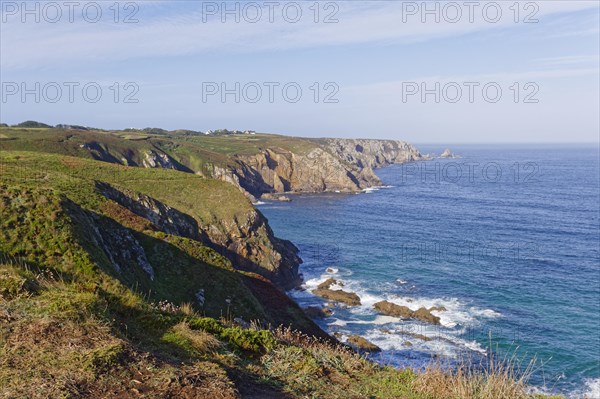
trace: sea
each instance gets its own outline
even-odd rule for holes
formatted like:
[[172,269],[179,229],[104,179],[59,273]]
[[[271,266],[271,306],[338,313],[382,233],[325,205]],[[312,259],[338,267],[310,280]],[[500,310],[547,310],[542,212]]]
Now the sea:
[[[456,157],[394,165],[376,170],[384,185],[353,194],[335,193],[292,195],[292,202],[264,202],[257,207],[268,219],[276,235],[292,241],[300,250],[303,287],[288,293],[303,307],[325,305],[327,301],[313,295],[310,291],[330,277],[339,281],[339,289],[358,293],[362,305],[355,307],[334,306],[332,315],[315,321],[327,332],[338,335],[343,342],[350,334],[363,336],[381,348],[382,352],[371,356],[377,361],[397,367],[421,368],[435,360],[451,366],[458,361],[484,364],[491,359],[512,361],[518,370],[530,372],[529,383],[534,391],[563,394],[570,398],[600,398],[600,164],[598,144],[524,145],[454,145],[449,146]],[[377,314],[372,305],[383,300],[415,309],[443,306],[446,310],[432,311],[440,320],[439,326]],[[440,154],[447,146],[417,145],[422,153]]]

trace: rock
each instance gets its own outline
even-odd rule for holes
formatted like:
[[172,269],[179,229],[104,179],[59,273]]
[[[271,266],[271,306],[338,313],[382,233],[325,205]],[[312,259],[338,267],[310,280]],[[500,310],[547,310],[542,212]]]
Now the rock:
[[454,158],[454,156],[450,150],[451,149],[446,148],[442,154],[439,156],[442,158]]
[[156,168],[173,169],[177,169],[168,155],[164,153],[152,150],[148,150],[144,155],[144,159],[142,161],[142,165],[146,168]]
[[328,308],[321,308],[314,306],[310,306],[304,309],[305,314],[311,318],[323,318],[332,315],[332,311]]
[[391,334],[391,330],[390,330],[386,328],[384,328],[380,329],[381,332],[385,334]]
[[195,295],[196,299],[197,302],[200,307],[203,307],[205,302],[205,290],[203,289],[199,289],[196,293]]
[[447,308],[444,306],[433,306],[435,307],[430,307],[429,309],[430,313],[432,311],[437,311],[439,312],[443,311],[447,311]]
[[359,296],[354,293],[341,290],[335,290],[320,288],[318,288],[314,290],[313,289],[312,293],[325,299],[344,303],[350,306],[357,306],[361,304]]
[[317,289],[331,289],[329,288],[333,285],[336,285],[343,286],[343,283],[340,282],[335,279],[331,278],[328,278],[327,280],[322,283],[318,285]]
[[233,319],[233,322],[239,326],[245,329],[249,329],[251,325],[250,324],[250,323],[246,321],[239,317],[237,317]]
[[265,193],[260,196],[261,200],[281,201],[284,202],[291,202],[291,200],[288,196],[275,194],[273,193]]
[[386,301],[380,301],[375,304],[374,307],[377,311],[385,315],[392,316],[392,317],[409,318],[413,317],[413,311],[407,307],[399,305]]
[[423,307],[422,307],[413,313],[413,318],[415,318],[435,325],[439,325],[440,323],[440,318],[437,316],[432,315],[429,310]]
[[406,341],[402,344],[407,347],[412,347],[413,345],[410,341]]
[[440,318],[431,314],[429,310],[423,307],[419,308],[417,311],[413,311],[409,308],[405,306],[398,305],[387,301],[380,301],[373,306],[380,313],[390,316],[404,318],[406,319],[411,318],[418,319],[432,324],[439,325],[440,323]]
[[336,269],[332,267],[328,267],[326,270],[326,272],[332,274],[337,272],[337,270]]
[[382,350],[378,346],[370,342],[364,338],[356,335],[353,335],[348,338],[347,342],[354,347],[360,351],[373,352],[379,352]]
[[411,336],[417,339],[418,339],[428,342],[426,341],[431,341],[431,338],[428,337],[422,334],[410,333],[405,333],[405,335]]

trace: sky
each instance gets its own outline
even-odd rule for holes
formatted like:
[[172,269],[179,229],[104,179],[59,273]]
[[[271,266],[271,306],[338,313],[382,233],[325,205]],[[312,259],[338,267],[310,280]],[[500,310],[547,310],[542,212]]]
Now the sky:
[[1,123],[15,124],[25,120],[82,125],[110,129],[155,127],[206,131],[222,128],[317,137],[352,137],[402,139],[419,143],[598,142],[600,133],[600,2],[596,1],[370,1],[245,1],[29,2],[1,0],[0,36]]

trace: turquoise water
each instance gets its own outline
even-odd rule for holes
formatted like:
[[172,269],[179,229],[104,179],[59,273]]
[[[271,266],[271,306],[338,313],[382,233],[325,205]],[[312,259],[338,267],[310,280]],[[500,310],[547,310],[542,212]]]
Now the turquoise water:
[[[597,146],[455,146],[451,149],[462,158],[392,166],[376,171],[387,187],[358,194],[327,194],[294,196],[291,203],[266,203],[259,206],[278,236],[292,240],[300,249],[304,263],[301,267],[307,290],[289,293],[304,306],[325,303],[308,292],[327,277],[334,277],[361,297],[362,306],[349,309],[336,308],[333,315],[319,322],[329,332],[363,335],[384,349],[378,359],[389,364],[419,367],[435,353],[451,359],[466,355],[485,359],[490,343],[496,356],[516,353],[526,364],[531,357],[538,359],[531,383],[539,389],[567,394],[574,397],[584,394],[600,396],[600,304],[599,158]],[[416,310],[420,306],[445,306],[447,311],[435,312],[442,320],[438,327],[377,315],[371,306],[383,298]],[[421,146],[420,151],[440,153],[444,148]],[[434,338],[425,342],[414,337],[415,332]]]

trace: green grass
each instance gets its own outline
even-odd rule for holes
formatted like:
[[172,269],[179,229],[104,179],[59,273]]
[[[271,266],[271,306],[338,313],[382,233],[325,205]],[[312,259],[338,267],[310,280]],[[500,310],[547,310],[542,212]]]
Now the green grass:
[[[159,150],[167,154],[176,161],[181,169],[211,176],[213,165],[223,167],[235,164],[236,157],[258,154],[268,148],[279,148],[299,154],[305,154],[317,147],[315,140],[268,134],[211,136],[182,134],[173,132],[164,134],[150,134],[146,132],[101,131],[97,130],[83,131],[52,128],[52,129],[1,127],[0,132],[1,141],[0,148],[6,151],[32,151],[61,154],[90,159],[98,159],[114,163],[141,166],[147,151]],[[90,144],[98,144],[90,150]]]

